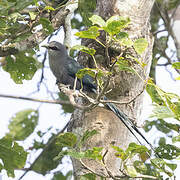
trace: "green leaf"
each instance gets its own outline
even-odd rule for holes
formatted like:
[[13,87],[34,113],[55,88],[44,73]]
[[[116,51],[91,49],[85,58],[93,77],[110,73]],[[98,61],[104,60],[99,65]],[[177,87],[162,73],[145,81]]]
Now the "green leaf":
[[180,120],[180,97],[177,95],[173,93],[165,93],[163,92],[162,94],[166,101],[168,105],[168,106],[175,115],[175,118],[179,120]]
[[37,13],[35,12],[29,12],[29,13],[31,20],[35,20],[35,19],[37,15]]
[[[150,175],[156,177],[158,178],[156,179],[162,180],[161,176],[160,175],[159,169],[155,168],[152,164],[153,163],[146,163],[147,171],[145,174]],[[151,180],[149,179],[143,178],[143,180]]]
[[153,122],[155,122],[155,125],[157,129],[165,134],[172,132],[170,131],[172,130],[168,127],[166,125],[165,121],[161,119],[159,119]]
[[[161,119],[159,119],[160,123],[159,125],[162,126],[164,126],[168,128],[177,132],[179,132],[180,128],[180,125],[175,123],[168,123],[165,121]],[[159,122],[158,121],[158,123],[159,123]]]
[[91,26],[87,31],[82,31],[75,33],[75,35],[81,38],[95,39],[100,35],[99,28],[95,26]]
[[153,124],[154,126],[154,121],[150,121],[146,120],[145,123],[144,127],[142,128],[146,131],[144,132],[149,132],[152,128]]
[[163,51],[168,47],[167,41],[168,43],[168,37],[166,36],[162,36],[156,40],[156,47],[158,51],[158,54],[159,52],[162,56],[163,55]]
[[165,1],[165,6],[167,7],[165,7],[168,11],[173,9],[177,7],[179,3],[179,0],[173,0],[169,1]]
[[15,5],[15,2],[7,2],[9,3],[2,1],[0,1],[0,15],[3,16],[8,16],[9,14],[9,12],[8,12],[11,7]]
[[160,105],[164,105],[164,101],[160,95],[158,89],[157,91],[156,85],[151,81],[153,80],[149,80],[147,85],[146,88],[147,93],[149,94],[153,102],[154,102]]
[[52,179],[53,180],[67,180],[66,177],[67,176],[64,176],[62,172],[59,172],[55,174],[54,175]]
[[76,45],[71,48],[73,49],[84,52],[92,56],[95,54],[96,50],[92,48],[89,48],[85,46],[80,45]]
[[96,175],[92,173],[88,173],[80,177],[80,180],[96,180]]
[[175,116],[176,119],[180,120],[180,101],[178,102],[173,102],[175,103],[171,102],[171,104],[169,104],[170,109],[174,112]]
[[54,11],[56,10],[51,6],[45,6],[44,10],[48,10],[49,12],[49,10]]
[[158,144],[160,146],[166,144],[166,139],[164,137],[160,137]]
[[[77,78],[81,79],[81,81],[83,77],[87,79],[91,78],[86,75],[88,75],[94,78],[95,79],[96,79],[98,85],[102,88],[104,81],[104,77],[107,77],[110,73],[111,72],[103,71],[100,69],[99,68],[95,69],[87,68],[83,68],[85,69],[80,69],[76,74]],[[92,83],[92,80],[91,81]]]
[[151,121],[146,121],[146,126],[145,124],[144,128],[147,133],[152,127],[154,125],[157,129],[165,134],[167,134],[171,132],[171,130],[178,131],[176,132],[180,131],[177,129],[179,129],[179,125],[177,124],[168,123],[161,119],[157,119],[159,120]]
[[101,17],[97,15],[94,15],[90,18],[89,19],[92,23],[93,25],[97,25],[101,27],[107,26],[106,25],[105,21],[104,21]]
[[120,44],[127,47],[131,47],[133,45],[133,41],[129,38],[123,38],[120,42]]
[[86,68],[82,68],[84,69],[80,69],[76,74],[76,76],[80,79],[81,79],[86,75],[88,75],[94,78],[100,79],[102,77],[109,75],[109,72],[102,71],[101,69],[96,69]]
[[4,169],[7,171],[8,176],[13,177],[15,177],[14,172],[15,169],[20,169],[24,167],[26,160],[27,156],[27,152],[24,151],[23,147],[19,146],[18,143],[14,142],[11,138],[5,137],[1,139],[0,140],[0,159],[2,160],[3,164],[0,161],[0,172],[3,168]]
[[91,25],[91,21],[89,19],[94,13],[94,12],[96,8],[96,2],[97,4],[96,0],[78,0],[78,9],[82,18],[83,18],[83,22],[82,20],[83,24],[86,24],[84,25],[89,26]]
[[20,13],[16,12],[11,14],[10,13],[9,20],[13,21],[14,25],[13,23],[13,27],[17,21],[17,19],[21,19],[24,23],[28,22],[24,19],[24,15],[23,17]]
[[125,166],[125,168],[127,172],[130,177],[137,177],[139,174],[133,166]]
[[56,137],[56,143],[58,146],[65,147],[69,147],[73,148],[74,146],[77,142],[77,136],[75,134],[68,132],[67,133],[63,133],[59,134],[60,135]]
[[70,171],[65,175],[64,176],[62,172],[59,172],[55,173],[52,179],[53,180],[71,180],[72,179],[72,175],[73,175],[72,171]]
[[59,155],[55,157],[54,160],[55,161],[56,161],[60,158],[64,157],[66,155],[71,156],[73,158],[77,159],[81,159],[85,157],[85,153],[83,152],[78,152],[73,149],[69,149],[69,150],[62,151],[58,154]]
[[128,156],[123,149],[122,149],[117,146],[111,146],[113,149],[117,151],[115,154],[116,157],[122,159],[123,161],[127,159]]
[[173,137],[172,140],[173,143],[180,142],[180,135]]
[[129,37],[128,33],[124,32],[121,32],[116,35],[116,39],[120,42],[120,44],[127,47],[131,47],[133,44],[133,42]]
[[96,69],[84,68],[82,69],[80,69],[76,74],[77,78],[81,79],[86,75],[88,74],[89,75],[92,77],[96,77],[94,76],[97,74],[97,70]]
[[172,64],[172,67],[176,69],[180,69],[180,62],[176,62]]
[[146,173],[147,169],[147,168],[144,163],[144,162],[136,160],[137,161],[134,161],[133,165],[137,172],[142,173],[140,174]]
[[167,163],[166,164],[172,171],[176,170],[177,166],[177,164],[173,164]]
[[7,24],[6,19],[0,17],[0,30],[2,28],[6,28],[7,26]]
[[130,143],[126,151],[127,152],[131,153],[132,154],[140,154],[146,152],[148,152],[149,151],[146,146],[135,144],[137,143]]
[[115,15],[117,16],[113,16],[109,18],[106,22],[106,27],[105,25],[104,30],[110,34],[110,35],[114,35],[120,33],[120,31],[124,28],[125,28],[129,25],[130,21],[130,20],[131,19],[127,18],[121,16]]
[[174,79],[176,80],[180,80],[180,76],[176,78]]
[[53,135],[44,146],[45,148],[40,156],[37,160],[35,164],[33,165],[32,170],[43,175],[47,174],[48,173],[52,170],[56,168],[59,164],[62,157],[58,160],[60,161],[54,161],[54,158],[58,155],[61,150],[62,152],[62,147],[61,147],[56,144],[56,140],[55,136],[57,135]]
[[134,57],[129,54],[128,53],[125,57],[125,58],[130,59],[135,61],[139,64],[140,64],[143,69],[147,64],[146,64],[139,59]]
[[136,73],[134,69],[130,66],[129,61],[124,59],[125,58],[119,58],[117,62],[115,63],[118,65],[119,69],[119,71],[125,71],[133,73]]
[[88,139],[98,133],[96,130],[91,130],[93,131],[86,130],[83,135],[81,139],[80,140],[79,146],[80,144],[80,146],[84,144]]
[[171,177],[172,175],[173,177],[173,173],[167,170],[166,168],[167,164],[163,159],[159,158],[154,158],[156,159],[151,159],[151,162],[153,166],[161,171],[161,172],[165,172],[167,175]]
[[[71,113],[75,110],[74,109],[73,105],[69,104],[66,105],[66,104],[62,105],[61,104],[62,109],[63,109],[65,114],[67,113]],[[69,101],[68,95],[67,97],[63,92],[59,92],[58,94],[59,98],[59,100],[68,101]]]
[[[16,36],[16,38],[12,41],[14,42],[18,42],[22,41],[26,39],[31,35],[33,34],[31,32],[27,32],[27,33],[22,34],[18,36]],[[12,29],[11,28],[11,30],[12,30]]]
[[40,24],[42,24],[44,32],[47,34],[50,34],[54,32],[53,26],[52,25],[50,21],[46,18],[41,17],[39,21]]
[[16,11],[20,11],[26,8],[27,6],[32,5],[34,4],[33,0],[16,0],[15,6],[13,6],[15,12]]
[[135,41],[133,46],[134,46],[136,52],[141,55],[146,49],[148,45],[148,43],[146,39],[142,38],[138,39]]
[[177,94],[171,93],[167,93],[162,90],[153,83],[152,80],[149,80],[147,85],[146,88],[147,91],[151,97],[152,100],[157,103],[157,104],[166,106],[174,113],[174,117],[179,120],[180,120],[180,98]]
[[102,160],[103,156],[102,158],[101,152],[103,148],[99,147],[94,147],[91,149],[89,149],[85,151],[78,152],[73,149],[71,149],[63,151],[60,152],[57,157],[54,158],[54,160],[56,160],[64,156],[64,155],[68,155],[72,157],[73,158],[77,159],[81,159],[85,158],[97,160]]
[[15,83],[20,84],[24,83],[21,81],[26,80],[31,80],[33,77],[38,68],[38,64],[39,64],[32,56],[28,56],[26,53],[22,52],[17,54],[16,54],[14,58],[10,56],[7,56],[6,58],[6,62],[7,62],[5,66],[3,66],[3,69],[8,72],[10,73],[11,77]]
[[39,7],[38,0],[33,0],[35,6],[38,7]]
[[101,151],[104,149],[101,147],[93,147],[93,148],[86,151],[85,152],[85,157],[83,158],[87,158],[97,160],[102,160],[103,156],[101,155]]
[[169,144],[165,144],[163,145],[162,145],[156,148],[156,152],[160,155],[160,157],[164,159],[171,160],[176,159],[179,155],[180,157],[180,148],[177,147],[173,145]]
[[129,38],[129,34],[125,32],[119,32],[116,36],[117,39],[120,40],[124,39]]
[[17,113],[12,118],[10,123],[8,127],[10,131],[8,134],[8,136],[10,136],[15,140],[25,140],[34,130],[37,125],[39,116],[38,111],[31,109],[26,109],[28,110],[24,110]]
[[166,106],[154,105],[153,112],[154,113],[150,115],[150,118],[156,117],[158,119],[170,118],[174,118],[175,116],[173,112]]

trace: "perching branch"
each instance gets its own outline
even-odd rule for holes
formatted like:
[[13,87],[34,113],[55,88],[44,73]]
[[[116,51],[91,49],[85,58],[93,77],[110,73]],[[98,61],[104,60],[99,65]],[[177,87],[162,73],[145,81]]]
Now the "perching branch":
[[20,96],[16,96],[10,95],[0,94],[0,97],[4,98],[8,98],[15,99],[31,101],[36,102],[44,103],[55,104],[68,105],[72,105],[77,108],[83,110],[87,110],[92,107],[91,106],[91,105],[86,106],[82,106],[76,103],[75,101],[75,97],[81,96],[79,97],[84,97],[89,100],[93,105],[99,103],[95,103],[95,101],[91,98],[87,96],[85,97],[85,94],[78,91],[74,91],[68,88],[61,84],[59,86],[60,90],[66,94],[69,98],[70,101],[56,100],[47,100],[31,98]]
[[[38,102],[43,103],[56,104],[67,105],[71,105],[71,102],[67,101],[59,100],[46,100],[31,98],[19,96],[8,95],[0,94],[0,97],[4,98],[8,98],[15,99],[24,100]],[[80,109],[84,109],[85,108],[81,106],[74,103],[73,105],[72,103],[73,106]]]
[[[67,86],[63,84],[58,84],[58,86],[59,90],[63,92],[66,96],[67,95],[70,101],[71,105],[73,105],[73,106],[78,108],[82,110],[88,110],[92,108],[94,106],[98,104],[96,101],[88,96],[80,90],[81,91],[73,90],[72,90]],[[91,104],[87,106],[84,106],[83,104],[83,106],[76,103],[76,97],[83,97],[88,100]]]

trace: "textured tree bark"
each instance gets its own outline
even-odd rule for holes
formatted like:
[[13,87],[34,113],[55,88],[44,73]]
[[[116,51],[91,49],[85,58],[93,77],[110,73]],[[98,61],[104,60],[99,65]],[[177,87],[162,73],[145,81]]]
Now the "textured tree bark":
[[[97,7],[95,13],[99,15],[106,20],[113,15],[119,15],[123,16],[130,17],[131,21],[131,24],[127,30],[127,31],[132,39],[136,39],[142,37],[147,39],[148,43],[148,47],[147,49],[140,58],[146,65],[143,70],[136,62],[132,61],[133,66],[143,79],[140,79],[137,75],[124,71],[118,72],[116,76],[111,80],[111,86],[112,90],[107,96],[112,100],[117,100],[121,102],[128,101],[132,99],[138,95],[144,88],[145,82],[148,78],[151,63],[151,59],[153,43],[153,39],[150,33],[150,29],[149,20],[150,12],[154,2],[154,0],[113,0],[109,1],[105,0],[97,0]],[[93,136],[87,143],[87,145],[83,148],[86,149],[91,148],[95,146],[104,148],[104,157],[103,161],[104,165],[95,161],[91,160],[84,160],[84,159],[80,162],[76,160],[73,160],[73,165],[76,178],[78,179],[79,175],[90,172],[93,172],[99,175],[109,177],[111,180],[110,174],[114,176],[118,175],[121,176],[120,167],[120,160],[115,157],[113,149],[111,147],[111,143],[122,148],[126,148],[130,142],[134,141],[133,137],[123,124],[120,121],[112,112],[108,110],[103,108],[98,107],[90,111],[84,113],[80,110],[76,110],[72,117],[72,131],[80,135],[82,135],[85,130],[90,129],[88,130],[96,129],[98,132],[98,134]],[[137,120],[138,122],[142,108],[143,93],[132,102],[130,104],[118,105],[119,109],[131,117]],[[96,52],[100,54],[104,57],[104,52],[101,47],[96,48],[97,44],[91,41],[85,40],[83,43],[91,47],[93,47],[98,51]],[[87,56],[80,54],[79,61],[83,64],[87,64]],[[132,48],[131,50],[132,54],[137,56]]]
[[172,30],[174,34],[174,37],[173,37],[177,51],[177,56],[179,60],[180,58],[180,38],[179,34],[180,28],[180,5],[177,7],[176,7],[175,11],[174,9],[172,13],[174,13],[173,16],[173,23],[172,23],[173,25]]

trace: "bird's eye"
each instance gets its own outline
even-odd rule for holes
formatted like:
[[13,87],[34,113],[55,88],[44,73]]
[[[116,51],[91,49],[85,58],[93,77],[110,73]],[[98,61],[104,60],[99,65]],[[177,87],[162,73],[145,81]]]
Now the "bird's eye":
[[53,50],[57,50],[59,49],[55,46],[51,46],[53,47],[48,47]]

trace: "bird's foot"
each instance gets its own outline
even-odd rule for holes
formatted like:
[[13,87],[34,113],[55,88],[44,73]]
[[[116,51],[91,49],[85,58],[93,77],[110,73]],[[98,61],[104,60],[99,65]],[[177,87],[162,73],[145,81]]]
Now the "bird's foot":
[[90,97],[81,90],[79,92],[81,96],[85,98],[91,103],[95,105],[99,103],[94,99]]

